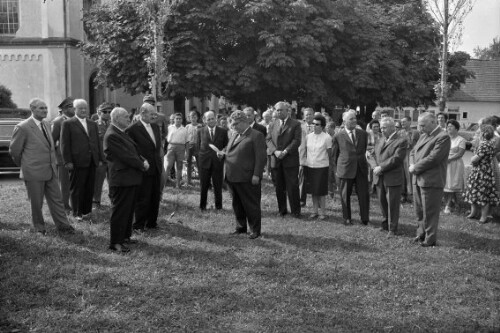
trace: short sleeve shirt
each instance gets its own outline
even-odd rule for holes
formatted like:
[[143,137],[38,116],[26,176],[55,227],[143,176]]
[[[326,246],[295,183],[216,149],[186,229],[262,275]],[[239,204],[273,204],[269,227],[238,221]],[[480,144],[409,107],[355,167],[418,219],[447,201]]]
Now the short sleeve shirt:
[[306,136],[306,165],[311,168],[323,168],[329,166],[329,156],[327,150],[332,148],[332,139],[330,135],[324,132],[319,134],[311,133]]

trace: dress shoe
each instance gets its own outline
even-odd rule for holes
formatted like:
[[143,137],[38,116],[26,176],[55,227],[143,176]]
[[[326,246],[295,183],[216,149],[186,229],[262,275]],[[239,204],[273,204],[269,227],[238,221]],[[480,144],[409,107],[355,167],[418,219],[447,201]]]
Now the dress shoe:
[[379,231],[383,232],[387,232],[388,230],[388,228],[386,227],[380,227]]
[[76,233],[75,229],[71,227],[66,227],[68,228],[64,228],[58,229],[58,232],[62,234],[74,234]]
[[361,221],[363,225],[368,225],[369,221]]
[[136,244],[139,242],[136,239],[126,238],[124,240],[125,245],[126,244]]
[[303,215],[299,213],[293,213],[291,214],[294,218],[298,219],[302,219],[303,217]]
[[318,221],[319,220],[323,221],[327,219],[327,216],[325,215],[319,215],[318,217]]
[[110,250],[119,252],[123,253],[127,253],[130,252],[130,249],[127,247],[121,244],[111,244],[109,247]]
[[82,222],[83,220],[82,216],[76,216],[75,218],[77,222]]
[[301,202],[300,205],[301,207],[305,207],[306,206],[306,202]]
[[387,234],[387,238],[389,238],[397,236],[397,233],[394,231],[389,231]]
[[42,234],[40,235],[46,236],[47,235],[47,231],[45,230],[38,230],[37,233]]
[[248,232],[245,230],[236,230],[232,232],[230,232],[230,235],[234,235],[245,234]]
[[260,235],[260,233],[252,232],[254,233],[252,233],[247,237],[250,239],[255,239],[259,237]]
[[415,237],[412,241],[414,243],[422,243],[424,240],[424,238],[420,236]]
[[135,229],[134,227],[133,231],[135,234],[142,235],[145,231],[145,229],[141,228],[137,228]]
[[353,224],[351,219],[345,219],[344,221],[344,225],[352,225]]
[[484,219],[480,219],[478,222],[480,224],[485,224],[489,222],[490,222],[490,218],[488,216],[487,218],[483,220]]
[[422,242],[420,245],[423,247],[432,247],[436,246],[436,242],[430,243]]
[[276,215],[279,217],[280,217],[284,218],[286,214],[287,216],[288,212],[280,212]]
[[474,215],[470,214],[465,217],[468,219],[477,219],[475,220],[479,219],[479,216],[478,215]]
[[318,218],[319,215],[316,213],[314,213],[310,215],[309,218],[310,219],[314,219]]

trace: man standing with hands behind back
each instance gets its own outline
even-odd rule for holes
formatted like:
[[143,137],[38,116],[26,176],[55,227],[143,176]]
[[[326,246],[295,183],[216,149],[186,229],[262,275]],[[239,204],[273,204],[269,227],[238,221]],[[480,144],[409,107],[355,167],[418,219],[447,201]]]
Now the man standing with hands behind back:
[[352,192],[353,185],[356,184],[356,187],[360,209],[361,221],[366,226],[369,221],[369,203],[368,164],[366,158],[367,142],[367,133],[361,129],[357,129],[356,111],[350,110],[343,113],[343,119],[345,128],[337,133],[333,139],[333,162],[336,167],[336,175],[340,179],[339,186],[342,205],[344,224],[348,225],[352,224],[351,215],[351,206],[350,199]]
[[236,219],[236,229],[232,234],[241,234],[247,232],[247,222],[250,229],[249,239],[254,239],[259,237],[261,233],[261,181],[263,172],[267,157],[266,154],[266,146],[264,136],[260,132],[249,127],[248,119],[243,111],[237,110],[231,114],[232,124],[235,133],[227,145],[225,161],[226,169],[226,179],[230,190],[232,194],[232,205]]
[[143,175],[141,184],[138,188],[137,193],[137,199],[135,203],[135,221],[133,227],[135,230],[142,231],[146,228],[153,229],[157,229],[157,221],[159,208],[161,197],[161,178],[163,167],[161,149],[161,133],[160,128],[156,123],[156,112],[155,107],[145,102],[140,109],[140,119],[125,130],[125,131],[134,142],[141,157],[147,160],[150,167]]
[[292,110],[290,103],[284,102],[278,102],[275,106],[275,111],[279,119],[278,119],[269,126],[269,131],[266,138],[268,154],[271,154],[271,169],[276,189],[276,194],[278,205],[279,215],[283,217],[287,214],[287,193],[290,206],[291,213],[294,217],[301,218],[301,211],[299,185],[299,154],[298,149],[301,143],[302,132],[300,122],[290,118]]
[[427,112],[422,114],[418,118],[418,128],[421,133],[419,140],[410,154],[410,161],[409,172],[414,175],[413,181],[414,187],[414,199],[415,209],[418,221],[417,235],[413,242],[420,242],[422,247],[436,246],[437,232],[441,202],[446,182],[446,175],[449,151],[451,146],[450,136],[437,125],[436,118],[433,114]]
[[70,195],[72,211],[77,220],[81,221],[84,217],[88,218],[92,210],[92,203],[95,181],[96,167],[102,165],[104,158],[101,145],[99,141],[97,124],[88,118],[88,106],[86,101],[82,99],[76,99],[73,103],[75,110],[75,117],[62,122],[61,145],[62,155],[64,164],[70,173]]
[[59,232],[74,233],[74,229],[69,223],[65,213],[61,195],[61,191],[57,179],[55,148],[54,142],[50,136],[49,125],[44,120],[48,113],[46,104],[41,99],[35,98],[30,101],[30,107],[32,116],[18,124],[14,129],[10,146],[9,151],[15,163],[21,167],[21,172],[20,177],[24,180],[31,206],[32,220],[35,230],[44,235],[46,234],[44,219],[42,212],[43,200],[45,196],[52,218]]

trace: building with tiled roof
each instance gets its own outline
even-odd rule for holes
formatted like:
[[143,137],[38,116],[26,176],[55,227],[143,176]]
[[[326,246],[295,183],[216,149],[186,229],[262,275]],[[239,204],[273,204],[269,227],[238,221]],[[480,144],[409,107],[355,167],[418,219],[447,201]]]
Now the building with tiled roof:
[[460,122],[465,124],[468,123],[476,123],[480,118],[492,115],[500,115],[500,60],[469,60],[465,67],[469,70],[475,73],[475,78],[467,79],[465,84],[448,99],[447,105],[449,113],[457,113]]

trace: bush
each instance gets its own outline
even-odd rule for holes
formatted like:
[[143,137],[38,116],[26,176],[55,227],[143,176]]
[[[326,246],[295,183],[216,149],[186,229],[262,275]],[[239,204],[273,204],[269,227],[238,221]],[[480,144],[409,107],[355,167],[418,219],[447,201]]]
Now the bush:
[[11,95],[12,97],[12,92],[6,87],[2,85],[0,85],[0,108],[17,108],[17,106],[12,100]]

